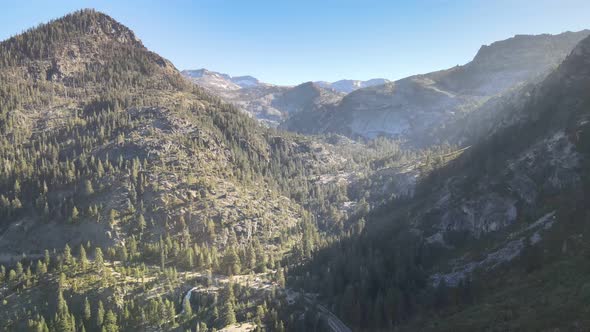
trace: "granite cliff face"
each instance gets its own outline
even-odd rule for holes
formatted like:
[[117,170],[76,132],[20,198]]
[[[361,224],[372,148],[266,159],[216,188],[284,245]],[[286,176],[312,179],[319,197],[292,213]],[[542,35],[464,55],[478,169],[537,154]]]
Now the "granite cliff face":
[[538,84],[532,86],[517,108],[510,104],[498,114],[511,113],[510,121],[500,122],[488,132],[488,137],[483,139],[446,168],[434,173],[432,182],[428,183],[427,208],[420,212],[419,223],[431,227],[434,236],[440,232],[465,231],[475,236],[503,229],[514,224],[519,220],[528,220],[540,217],[550,205],[546,202],[567,200],[578,195],[587,176],[589,155],[586,140],[589,134],[590,76],[590,37],[581,41],[559,67]]

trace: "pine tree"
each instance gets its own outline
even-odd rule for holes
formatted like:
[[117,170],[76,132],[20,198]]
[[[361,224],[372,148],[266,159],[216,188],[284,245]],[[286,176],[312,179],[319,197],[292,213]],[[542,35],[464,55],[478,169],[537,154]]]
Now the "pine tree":
[[102,270],[104,266],[104,260],[102,250],[98,247],[96,247],[95,252],[95,265],[98,270]]
[[62,290],[64,289],[66,285],[66,281],[67,279],[65,273],[61,272],[59,277],[58,284],[59,289]]
[[285,286],[285,277],[283,269],[280,266],[277,270],[277,282],[280,286],[284,288]]
[[94,190],[91,182],[89,181],[91,180],[86,180],[84,183],[84,194],[87,196],[89,196],[93,194],[94,192]]
[[223,260],[223,272],[230,276],[239,274],[241,270],[241,266],[240,259],[234,247],[232,246],[226,250]]
[[51,261],[49,251],[46,249],[44,253],[44,263],[47,267],[49,270],[49,266]]
[[24,271],[22,263],[19,260],[16,265],[16,275],[19,279],[22,276]]
[[79,251],[80,259],[80,264],[82,269],[84,270],[86,269],[88,265],[88,261],[86,253],[86,251],[83,245],[80,245],[80,253]]
[[175,325],[176,324],[175,320],[176,314],[175,306],[173,302],[168,300],[165,300],[165,319],[166,321],[171,323],[171,325]]
[[231,283],[227,283],[224,289],[223,300],[223,306],[222,306],[220,319],[221,325],[220,327],[223,327],[234,324],[236,323],[235,308],[234,310],[235,304],[235,298],[233,290],[233,287]]
[[40,260],[37,261],[36,270],[36,274],[39,276],[44,274],[47,273],[47,268],[45,264]]
[[105,313],[104,307],[102,302],[103,301],[99,300],[97,308],[96,319],[96,323],[98,327],[102,327],[104,319]]
[[208,220],[206,224],[207,226],[207,231],[209,240],[213,241],[216,237],[215,223],[211,220]]
[[74,206],[72,210],[71,217],[72,222],[74,222],[78,220],[79,216],[79,212],[76,206]]
[[132,260],[136,257],[138,253],[138,249],[136,239],[135,241],[135,236],[132,236],[129,242],[129,258]]
[[97,175],[100,179],[104,174],[104,168],[101,160],[99,159],[98,158],[97,171]]
[[183,314],[186,321],[190,320],[193,314],[192,309],[192,305],[191,307],[190,301],[188,297],[185,297],[183,301]]
[[91,316],[91,309],[90,304],[87,297],[86,296],[84,303],[84,315],[83,317],[85,322],[90,322]]
[[144,217],[143,214],[140,214],[138,217],[138,227],[140,231],[140,233],[143,233],[146,227],[146,222]]
[[20,182],[17,180],[19,179],[17,179],[14,184],[14,191],[15,195],[16,195],[20,194],[21,190]]
[[58,294],[57,307],[57,311],[55,321],[55,327],[56,331],[65,332],[74,332],[74,326],[72,323],[67,303],[63,297],[61,289]]
[[64,264],[68,266],[72,264],[72,259],[71,250],[68,244],[66,244],[64,250],[63,256],[64,262]]
[[119,258],[122,262],[126,262],[128,259],[128,254],[127,249],[125,245],[120,245],[122,246],[119,246],[118,254]]
[[15,271],[12,269],[11,269],[8,274],[8,281],[11,282],[15,281],[17,279],[17,275]]
[[256,309],[256,316],[255,321],[257,326],[262,326],[266,314],[265,309],[263,305],[258,305]]
[[102,331],[109,332],[118,332],[119,330],[117,323],[117,319],[116,316],[113,311],[109,310],[106,314],[104,320],[103,328]]

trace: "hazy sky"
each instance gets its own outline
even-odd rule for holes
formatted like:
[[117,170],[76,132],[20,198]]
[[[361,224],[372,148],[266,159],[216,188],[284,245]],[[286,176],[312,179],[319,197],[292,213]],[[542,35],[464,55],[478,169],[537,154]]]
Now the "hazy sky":
[[357,0],[285,0],[263,1],[250,0],[156,1],[108,1],[22,0],[0,2],[0,39],[5,39],[30,27],[77,9],[89,7],[103,11],[134,30],[148,48],[171,60],[180,69],[197,69],[203,67],[237,76],[249,74],[267,82],[282,84],[297,84],[309,80],[367,79],[377,77],[393,79],[450,67],[468,62],[482,45],[520,34],[559,33],[564,31],[590,28],[590,0],[431,0],[385,1]]

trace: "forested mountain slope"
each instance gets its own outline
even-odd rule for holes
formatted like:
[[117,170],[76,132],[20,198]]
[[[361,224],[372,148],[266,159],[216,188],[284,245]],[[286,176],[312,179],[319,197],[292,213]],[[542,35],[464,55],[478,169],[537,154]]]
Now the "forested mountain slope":
[[[2,69],[4,97],[2,104],[3,155],[3,215],[7,216],[3,226],[2,247],[16,254],[39,252],[46,248],[61,248],[66,242],[75,241],[74,245],[91,240],[97,244],[117,243],[134,229],[152,226],[162,229],[152,234],[165,234],[181,219],[186,224],[177,229],[205,224],[218,214],[210,196],[220,187],[225,189],[219,195],[245,190],[237,197],[264,196],[274,191],[279,199],[278,184],[273,183],[266,193],[249,192],[246,181],[263,181],[262,170],[270,171],[274,138],[238,112],[186,82],[170,63],[145,49],[131,31],[104,15],[87,11],[71,15],[20,35],[2,43]],[[242,211],[253,218],[254,211]],[[145,219],[140,226],[138,220],[140,215]],[[236,200],[236,211],[240,205]]]
[[[0,296],[4,310],[0,311],[0,330],[81,331],[220,329],[241,322],[266,330],[298,330],[329,325],[335,317],[324,309],[318,310],[312,297],[285,289],[285,276],[289,270],[343,234],[358,233],[368,210],[394,197],[412,194],[424,160],[453,151],[450,146],[421,151],[405,151],[394,141],[379,138],[364,145],[341,136],[307,137],[267,128],[235,106],[226,103],[185,78],[169,61],[146,49],[132,31],[105,14],[83,9],[0,42]],[[285,90],[270,101],[289,112],[309,107],[338,95],[309,83]]]
[[[306,258],[318,240],[316,218],[321,218],[326,229],[343,227],[328,220],[339,220],[346,197],[344,185],[335,180],[319,180],[321,175],[354,171],[358,164],[342,156],[335,145],[265,128],[233,106],[226,104],[185,79],[170,62],[146,49],[130,30],[101,12],[82,10],[32,29],[0,43],[0,283],[0,295],[7,309],[0,314],[0,330],[45,329],[53,331],[108,330],[117,326],[125,330],[152,329],[181,330],[201,324],[219,328],[258,316],[258,325],[276,327],[291,324],[275,293],[265,290],[265,284],[247,286],[251,281],[228,281],[227,275],[257,273],[259,278],[281,280],[283,259]],[[199,305],[177,303],[178,297],[193,287],[205,292]],[[177,317],[188,306],[194,306],[196,312]]]
[[588,145],[590,106],[590,37],[578,44],[559,67],[538,84],[530,88],[530,93],[510,122],[496,128],[491,136],[465,151],[462,155],[431,173],[418,187],[416,195],[412,199],[399,200],[369,213],[363,233],[343,240],[317,253],[309,263],[293,271],[289,283],[319,293],[331,304],[330,308],[352,326],[361,330],[390,330],[396,326],[404,330],[535,330],[558,329],[586,330],[589,326],[588,311],[587,255],[590,244],[588,199],[590,191],[588,184],[590,152]]

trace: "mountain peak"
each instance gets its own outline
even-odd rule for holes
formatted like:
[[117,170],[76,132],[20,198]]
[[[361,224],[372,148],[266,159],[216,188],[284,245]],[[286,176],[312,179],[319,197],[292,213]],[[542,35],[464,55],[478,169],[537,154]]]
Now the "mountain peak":
[[107,36],[121,43],[125,43],[143,47],[142,42],[135,35],[133,31],[110,16],[101,12],[91,9],[82,9],[84,10],[77,11],[62,18],[63,21],[69,21],[70,24],[73,24],[79,28],[81,33],[84,33],[90,35],[98,35]]
[[170,62],[147,49],[131,30],[108,15],[91,9],[83,9],[40,25],[8,39],[0,43],[0,69],[7,69],[29,83],[44,81],[60,82],[70,87],[80,87],[84,83],[92,82],[103,89],[108,86],[118,88],[127,85],[137,88],[140,80],[144,88],[169,87],[184,88],[189,86]]
[[342,94],[341,92],[337,90],[330,86],[323,86],[317,82],[309,81],[305,82],[293,87],[291,91],[298,91],[298,93],[304,92],[307,93],[312,93],[318,95],[318,96],[323,93],[328,92],[338,94]]
[[590,81],[590,36],[580,41],[562,63],[558,69],[553,73],[556,78],[560,77],[566,79],[563,81],[559,81],[558,85],[567,85],[570,92],[575,91],[579,91],[581,88],[581,93],[584,94]]
[[91,9],[83,9],[67,15],[63,17],[40,26],[34,29],[45,29],[59,30],[64,29],[69,33],[89,36],[102,37],[106,37],[123,44],[129,44],[136,46],[143,47],[142,43],[135,35],[133,31],[110,16],[101,12]]
[[232,78],[227,74],[217,72],[209,70],[205,68],[200,68],[202,69],[190,70],[183,70],[182,73],[186,76],[190,77],[191,78],[201,78],[209,76],[218,76],[222,78],[230,80],[228,79]]
[[231,78],[232,82],[233,82],[243,88],[251,87],[255,87],[259,85],[261,83],[258,79],[254,77],[249,75],[244,75],[246,76],[241,76],[233,77]]
[[540,64],[550,62],[556,65],[560,62],[554,59],[563,59],[578,42],[590,34],[590,30],[581,30],[583,31],[573,32],[568,31],[555,35],[548,34],[532,35],[515,35],[514,37],[492,43],[489,45],[483,45],[479,50],[469,66],[475,66],[488,68],[503,69],[517,66],[520,67],[536,67]]
[[[93,44],[112,43],[145,49],[142,43],[131,30],[111,17],[93,9],[84,9],[72,13],[30,29],[21,34],[12,37],[0,43],[0,53],[6,57],[0,61],[0,65],[14,65],[33,60],[46,60],[57,56],[61,56],[63,51],[71,45]],[[5,55],[13,54],[8,59]],[[38,43],[41,39],[44,43]]]
[[194,70],[183,70],[182,74],[190,79],[194,82],[202,86],[215,90],[220,91],[237,90],[243,88],[254,88],[259,86],[262,84],[259,80],[252,76],[247,75],[245,76],[232,76],[228,74],[212,71],[205,68]]
[[294,88],[306,88],[306,89],[310,88],[314,88],[316,89],[320,87],[319,85],[311,81],[310,81],[299,84]]

